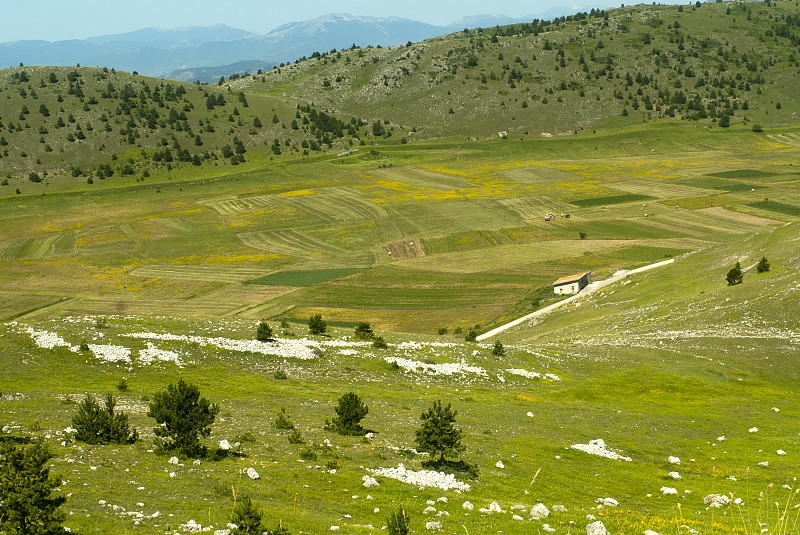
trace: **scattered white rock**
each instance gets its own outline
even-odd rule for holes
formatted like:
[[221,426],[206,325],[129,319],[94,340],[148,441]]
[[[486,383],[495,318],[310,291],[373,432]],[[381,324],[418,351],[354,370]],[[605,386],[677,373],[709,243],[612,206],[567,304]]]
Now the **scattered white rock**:
[[786,455],[786,452],[783,450],[782,449],[778,449],[776,453],[778,454],[776,455]]
[[659,533],[652,530],[645,530],[644,535],[660,535]]
[[551,509],[554,512],[566,513],[567,511],[566,507],[562,505],[560,505],[556,504],[558,505],[553,505]]
[[587,453],[604,457],[615,460],[621,460],[629,462],[631,461],[631,457],[626,457],[608,449],[605,443],[602,439],[595,439],[597,440],[592,440],[587,444],[575,444],[569,447]]
[[668,463],[676,465],[680,465],[681,463],[680,458],[675,456],[669,456],[668,459]]
[[773,407],[771,410],[776,413],[780,411],[780,409],[776,407]]
[[757,427],[753,427],[748,430],[751,433],[756,433],[758,432],[758,428]]
[[245,470],[246,475],[252,480],[255,480],[260,479],[260,475],[258,473],[254,468],[250,467]]
[[225,451],[230,451],[231,449],[231,445],[227,439],[224,439],[219,441],[218,446],[220,450]]
[[601,521],[596,521],[586,526],[586,531],[587,535],[607,535],[607,531],[604,525]]
[[669,487],[661,487],[660,492],[664,495],[677,495],[678,493],[677,489]]
[[434,487],[445,491],[452,490],[457,490],[465,492],[471,490],[471,485],[456,480],[455,474],[447,474],[440,472],[425,470],[416,471],[406,469],[402,463],[396,468],[380,468],[369,471],[374,475],[386,477],[417,486],[426,487]]
[[515,520],[520,521],[525,519],[523,517],[516,514],[515,513],[512,517],[512,520]]
[[337,525],[332,525],[331,527],[330,525],[329,531],[339,531],[340,529],[341,528]]
[[448,498],[444,496],[440,497],[436,500],[439,503],[448,503]]
[[107,362],[131,362],[131,357],[130,359],[131,350],[123,346],[109,345],[87,344],[89,348],[96,357]]
[[556,530],[550,526],[551,525],[545,523],[545,524],[542,525],[542,530],[548,533],[554,533]]
[[366,475],[362,477],[362,481],[363,481],[362,485],[367,488],[380,486],[379,482],[374,478],[368,475]]
[[375,509],[374,507],[373,513],[377,514],[378,513],[380,512],[380,509],[376,507]]
[[703,499],[704,503],[710,507],[716,508],[720,508],[729,505],[730,499],[727,495],[719,494],[710,494]]
[[179,463],[179,458],[175,456],[172,456],[168,461],[169,464],[178,465]]
[[741,505],[743,502],[742,498],[736,498],[733,503],[737,505]]
[[441,522],[433,521],[429,521],[431,522],[426,522],[426,530],[441,530],[442,526]]
[[531,518],[536,519],[536,520],[548,517],[550,515],[550,511],[548,509],[545,505],[541,503],[537,503],[531,508],[530,513]]
[[727,440],[725,436],[719,436],[721,437],[717,437],[717,441],[720,442]]
[[214,535],[231,535],[231,530],[229,529],[224,529],[222,530],[218,530],[214,531]]
[[170,478],[174,478],[176,477],[176,473],[174,472],[170,472],[169,475]]
[[159,349],[149,341],[147,341],[147,348],[139,350],[138,355],[138,360],[141,364],[148,365],[157,361],[168,362],[173,362],[179,366],[182,364],[181,355],[175,352],[166,350]]
[[432,506],[427,506],[423,511],[424,514],[432,514],[436,512],[437,510]]
[[498,461],[496,464],[496,467],[502,469],[504,468],[504,465],[502,461]]
[[758,466],[767,467],[769,466],[769,462],[765,461],[763,462],[757,462]]
[[195,459],[192,464],[195,466],[199,466],[201,465],[201,461],[199,459]]
[[474,506],[471,502],[467,501],[466,501],[462,504],[462,508],[465,510],[470,511],[474,510]]
[[465,362],[457,363],[430,364],[400,357],[391,356],[384,359],[388,364],[396,364],[401,367],[410,372],[421,372],[433,375],[442,375],[449,376],[458,374],[471,373],[481,376],[488,377],[486,372],[482,367],[468,366]]
[[596,498],[595,502],[607,507],[617,507],[618,505],[618,501],[612,498]]
[[506,513],[495,500],[489,504],[488,508],[482,508],[478,510],[483,514],[502,513]]
[[180,525],[183,532],[188,533],[201,533],[203,530],[202,526],[192,519],[190,519],[187,523]]
[[529,411],[528,413],[527,411],[527,416],[532,418],[533,416],[534,418],[534,414],[533,413]]
[[587,522],[592,522],[596,520],[596,516],[595,518],[594,515],[590,514],[587,514],[585,518]]
[[679,473],[674,471],[668,473],[668,477],[669,477],[675,480],[680,480],[682,479]]

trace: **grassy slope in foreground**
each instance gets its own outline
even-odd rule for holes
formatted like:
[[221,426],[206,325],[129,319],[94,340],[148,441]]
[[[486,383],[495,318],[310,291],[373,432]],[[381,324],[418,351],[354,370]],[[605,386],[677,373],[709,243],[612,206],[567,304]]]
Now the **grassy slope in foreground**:
[[[1,392],[0,421],[16,436],[51,435],[55,469],[66,482],[68,525],[77,531],[115,532],[134,528],[135,518],[110,508],[114,505],[155,518],[140,519],[137,532],[158,534],[191,520],[220,527],[227,523],[235,495],[248,495],[262,505],[271,526],[281,521],[293,532],[322,533],[334,525],[349,533],[370,533],[382,527],[389,509],[405,506],[418,533],[429,519],[426,500],[449,499],[435,504],[445,531],[528,533],[546,522],[560,533],[582,531],[592,513],[614,533],[685,533],[686,526],[707,534],[754,532],[760,521],[772,534],[779,529],[778,514],[794,504],[792,487],[800,422],[793,399],[798,377],[797,281],[800,235],[796,224],[766,234],[716,247],[609,289],[576,308],[517,335],[530,342],[506,342],[506,357],[491,355],[491,344],[472,344],[438,337],[387,335],[391,348],[342,347],[347,329],[305,343],[323,345],[324,357],[308,360],[221,349],[218,344],[132,338],[125,334],[140,332],[183,334],[210,338],[252,339],[255,322],[179,320],[113,317],[100,329],[92,317],[35,321],[28,325],[59,334],[73,346],[81,340],[131,349],[132,363],[115,364],[62,348],[36,348],[22,323],[3,325]],[[145,416],[152,394],[180,376],[201,386],[203,394],[223,407],[209,442],[242,440],[243,457],[174,466],[148,450],[153,422]],[[420,412],[436,398],[455,404],[467,449],[464,455],[482,471],[466,493],[426,489],[379,477],[380,487],[361,487],[366,469],[404,465],[418,470],[421,458],[410,453]],[[118,395],[144,439],[130,447],[61,445],[63,431],[89,383],[92,394],[112,391],[123,376],[131,389]],[[374,440],[341,437],[321,429],[338,396],[352,389],[370,406],[364,426],[376,432]],[[388,364],[387,357],[429,364],[461,363],[484,369],[485,375],[468,370],[448,375],[406,371]],[[746,265],[764,255],[773,263],[770,273],[747,273],[742,286],[726,287],[722,275],[736,259]],[[539,501],[568,508],[542,521],[514,520],[512,506],[532,507]],[[600,437],[632,462],[614,461],[567,448]],[[307,443],[293,446],[271,423],[284,407]],[[702,499],[713,492],[744,500],[741,506],[708,510]],[[141,357],[154,348],[178,354],[183,365],[164,362],[145,365]],[[511,370],[556,374],[560,380],[524,378]],[[496,500],[506,513],[486,515],[476,510]],[[618,499],[620,507],[596,509],[596,498]],[[316,461],[302,461],[298,454],[307,447],[317,453]],[[254,466],[262,478],[253,482],[240,472]],[[278,367],[289,373],[288,381],[272,378]],[[679,495],[662,495],[661,487],[675,487]],[[466,499],[475,504],[475,512],[461,508]],[[680,467],[667,462],[668,455],[681,458]],[[667,476],[676,470],[681,480]]]

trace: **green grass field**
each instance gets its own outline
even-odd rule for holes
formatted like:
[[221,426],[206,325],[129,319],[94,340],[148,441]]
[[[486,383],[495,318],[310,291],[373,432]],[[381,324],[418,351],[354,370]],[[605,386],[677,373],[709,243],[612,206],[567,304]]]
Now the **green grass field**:
[[[413,533],[427,532],[426,522],[442,522],[442,533],[536,533],[583,534],[591,514],[613,533],[798,534],[796,483],[800,421],[795,392],[799,378],[800,130],[797,125],[796,2],[626,7],[548,24],[464,32],[402,47],[346,49],[212,87],[174,84],[96,68],[16,68],[0,71],[0,324],[0,440],[23,441],[45,436],[67,500],[67,525],[76,533],[182,533],[188,520],[223,530],[237,496],[248,495],[262,507],[271,529],[281,523],[292,533],[378,534],[395,506],[409,511]],[[153,421],[146,414],[155,393],[182,376],[222,408],[207,443],[241,442],[241,454],[174,465],[152,451]],[[364,488],[362,479],[378,468],[421,468],[424,457],[412,450],[420,413],[437,399],[454,404],[464,436],[464,458],[478,467],[480,476],[457,475],[471,490],[441,490],[377,476],[380,486]],[[114,392],[143,438],[131,447],[76,444],[66,429],[83,394]],[[494,339],[479,344],[464,342],[465,332],[487,330],[563,299],[551,290],[555,279],[591,270],[594,281],[669,258],[675,263],[628,277],[501,334],[505,355],[492,354]],[[364,423],[373,437],[342,437],[324,429],[339,395],[355,390],[370,407]],[[569,448],[597,438],[632,461],[613,460]],[[365,320],[390,343],[384,350],[354,339],[352,327]],[[292,445],[273,422],[284,407],[306,442]],[[273,325],[277,340],[265,346],[251,343],[261,319]],[[306,335],[306,320],[320,313],[330,326],[324,336]],[[566,507],[537,522],[527,513],[538,502]],[[716,510],[703,502],[714,492],[742,501]],[[724,274],[740,261],[745,283],[727,287]],[[102,360],[102,346],[124,357],[115,363]],[[766,255],[772,270],[759,274],[753,266]],[[235,137],[246,151],[226,155]],[[503,513],[480,512],[496,500]],[[620,506],[597,506],[601,498],[614,498]],[[243,474],[248,467],[260,472],[256,481]],[[79,350],[85,339],[97,353]],[[123,377],[130,389],[116,392]]]
[[[791,396],[800,372],[794,356],[798,350],[796,285],[798,229],[796,224],[715,246],[666,267],[619,282],[532,325],[524,325],[501,336],[507,355],[491,355],[492,343],[466,344],[459,337],[382,333],[391,344],[386,350],[348,340],[349,329],[333,328],[327,337],[307,337],[303,321],[290,322],[290,333],[264,354],[222,346],[237,340],[252,340],[257,322],[114,315],[100,328],[92,315],[3,324],[0,342],[6,355],[0,380],[0,423],[10,426],[4,437],[49,436],[54,468],[68,494],[66,524],[75,531],[162,533],[193,520],[205,526],[225,527],[235,496],[248,495],[261,506],[270,524],[282,523],[292,532],[321,533],[335,526],[348,533],[369,533],[381,528],[390,509],[402,505],[410,515],[414,532],[423,532],[426,521],[441,521],[444,531],[527,533],[547,523],[561,533],[583,530],[589,513],[614,532],[684,533],[686,527],[711,534],[777,531],[783,509],[794,507],[798,413]],[[152,422],[145,413],[154,393],[180,376],[200,386],[203,394],[222,408],[207,444],[213,448],[220,439],[241,442],[241,456],[174,465],[151,451]],[[404,466],[417,471],[424,457],[411,453],[419,414],[436,398],[454,404],[464,436],[464,458],[478,466],[479,477],[456,475],[472,489],[459,492],[425,488],[378,476],[379,487],[363,488],[362,479],[372,469]],[[85,391],[92,393],[114,392],[143,438],[133,446],[88,446],[74,443],[64,431]],[[339,395],[355,390],[371,409],[364,423],[375,438],[343,437],[322,429]],[[54,333],[73,346],[83,340],[129,348],[132,361],[114,364],[64,347],[38,348],[27,328]],[[773,265],[769,273],[747,272],[742,286],[726,287],[723,274],[734,259],[746,266],[765,254]],[[569,448],[598,438],[632,461],[615,461]],[[293,446],[273,422],[283,407],[306,442]],[[279,346],[290,341],[306,348],[321,346],[324,355],[307,361],[284,355]],[[538,502],[567,508],[539,521],[528,520],[528,510]],[[719,492],[742,503],[709,510],[703,497]],[[152,349],[171,352],[182,361],[147,363],[140,356]],[[137,333],[192,335],[196,339],[157,339]],[[597,508],[597,498],[614,498],[620,506]],[[478,512],[496,500],[504,513]],[[424,512],[429,499],[446,517]],[[383,280],[403,281],[393,265]],[[242,470],[255,467],[261,479],[251,481]],[[310,447],[317,460],[301,460],[299,454]],[[417,372],[389,365],[397,357]],[[130,389],[116,393],[116,385],[124,376]],[[277,368],[287,371],[287,381],[272,377]],[[451,375],[431,367],[451,363]],[[662,487],[677,488],[678,496],[662,494]],[[520,373],[553,374],[548,378],[524,377]],[[659,249],[640,257],[649,260],[665,250]],[[669,464],[668,456],[679,456],[681,465]],[[474,512],[461,507],[466,500],[475,506]],[[798,532],[791,521],[783,533]]]

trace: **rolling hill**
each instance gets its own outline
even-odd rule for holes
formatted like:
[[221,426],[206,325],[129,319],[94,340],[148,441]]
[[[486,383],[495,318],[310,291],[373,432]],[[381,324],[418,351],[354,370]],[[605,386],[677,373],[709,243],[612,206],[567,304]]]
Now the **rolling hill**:
[[[798,436],[800,199],[796,2],[737,3],[626,7],[540,23],[474,30],[392,48],[348,48],[210,85],[160,80],[103,68],[18,67],[0,72],[0,443],[20,447],[41,438],[55,456],[49,461],[69,528],[76,533],[224,532],[235,506],[247,496],[280,532],[369,534],[383,530],[389,513],[403,507],[415,533],[588,533],[599,522],[612,533],[705,534],[757,533],[796,534]],[[181,377],[220,408],[201,459],[173,458],[155,451],[150,402]],[[90,445],[79,442],[70,424],[81,399],[113,392],[141,438],[132,445]],[[422,473],[430,458],[415,439],[421,413],[437,400],[453,405],[463,440],[462,459],[478,470],[451,463],[443,474]],[[561,276],[590,271],[594,280],[670,258],[675,262],[623,279],[482,343],[466,338],[561,300],[551,286]],[[369,408],[363,437],[338,435],[328,424],[340,395],[356,392]],[[725,275],[738,262],[744,270],[743,284],[727,285]],[[354,327],[366,322],[387,344],[360,337]],[[325,334],[310,334],[308,320],[318,314],[328,323]],[[272,341],[253,340],[262,320],[275,330]],[[769,271],[754,268],[764,258]]]

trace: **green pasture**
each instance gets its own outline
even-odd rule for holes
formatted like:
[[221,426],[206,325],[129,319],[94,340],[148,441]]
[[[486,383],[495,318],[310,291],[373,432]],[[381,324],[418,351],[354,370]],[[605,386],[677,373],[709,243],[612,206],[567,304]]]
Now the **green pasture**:
[[[6,304],[5,317],[121,313],[255,318],[288,316],[302,318],[312,310],[347,321],[370,320],[387,329],[430,333],[440,326],[477,323],[487,326],[531,309],[529,296],[561,276],[588,270],[600,276],[777,227],[788,214],[760,204],[768,194],[769,202],[792,208],[798,200],[794,180],[781,180],[796,158],[796,148],[768,144],[762,134],[740,131],[710,132],[679,125],[645,125],[628,131],[550,139],[468,142],[442,141],[378,147],[379,158],[369,159],[365,150],[343,159],[354,162],[344,167],[336,158],[263,159],[218,172],[214,178],[169,181],[158,184],[111,187],[78,195],[69,191],[0,199],[0,216],[9,223],[0,244],[0,290],[19,297]],[[452,277],[475,276],[468,289],[433,292],[436,272]],[[624,159],[619,143],[634,133],[642,144],[659,150]],[[753,179],[707,176],[728,171],[739,177],[760,161],[767,174],[750,188],[729,186],[752,183]],[[317,275],[339,270],[361,270],[342,284]],[[393,257],[386,252],[414,242],[418,258]],[[380,282],[387,266],[401,266],[402,278]],[[262,278],[259,291],[243,291],[244,282]],[[28,306],[28,301],[41,299],[51,306]],[[494,289],[501,284],[511,285],[500,295]],[[557,214],[555,221],[543,221],[546,213]],[[794,135],[792,129],[774,135]]]
[[582,207],[588,207],[639,201],[646,200],[653,200],[656,198],[648,195],[634,194],[623,194],[619,195],[616,195],[583,199],[575,199],[570,201],[570,204]]
[[[44,436],[55,455],[53,470],[65,481],[67,524],[74,531],[163,533],[191,520],[219,529],[228,521],[235,496],[248,495],[261,506],[270,524],[281,522],[293,532],[320,533],[338,525],[343,532],[368,534],[381,528],[390,509],[402,505],[410,515],[414,532],[422,532],[434,515],[423,511],[433,499],[444,531],[529,533],[548,524],[561,534],[585,529],[589,513],[616,534],[651,530],[676,535],[690,528],[706,534],[750,533],[755,529],[779,530],[781,514],[796,504],[798,412],[791,398],[800,373],[797,362],[797,224],[711,246],[660,269],[632,276],[541,319],[499,335],[506,355],[492,355],[492,343],[467,343],[453,333],[455,327],[470,328],[467,311],[442,336],[381,332],[390,348],[345,347],[352,328],[330,328],[326,336],[310,337],[300,316],[278,337],[322,346],[322,355],[310,360],[221,348],[213,342],[133,339],[128,333],[184,334],[205,339],[253,340],[257,321],[121,314],[108,316],[102,328],[92,315],[4,323],[0,343],[5,354],[0,377],[0,420],[16,438]],[[239,455],[173,465],[151,451],[153,421],[145,415],[154,393],[182,376],[222,408],[207,443],[212,450],[221,439],[241,442]],[[377,467],[421,468],[422,457],[411,452],[420,413],[436,398],[454,405],[466,448],[462,457],[478,467],[479,476],[455,475],[472,489],[460,492],[421,488],[377,475],[380,487],[363,488],[363,477]],[[446,284],[465,296],[456,303],[461,308],[482,300],[474,288],[492,278],[488,274],[430,275],[430,283],[441,287],[404,296],[396,289],[418,280],[412,269],[392,264],[322,284],[316,292],[336,292],[339,286],[395,285],[390,299],[412,307],[459,298]],[[97,395],[113,391],[143,438],[133,446],[88,446],[74,443],[63,433],[85,392]],[[370,409],[363,423],[374,438],[342,437],[323,429],[340,394],[356,391]],[[116,364],[61,347],[37,348],[26,328],[55,333],[74,346],[82,340],[128,347],[133,362]],[[429,365],[459,363],[483,370],[447,375],[405,371],[386,362],[394,356]],[[735,260],[747,267],[764,255],[771,260],[769,273],[746,272],[743,285],[727,287],[723,274]],[[569,448],[599,438],[631,462],[615,461]],[[181,355],[182,366],[167,362],[144,364],[136,356],[149,346]],[[273,422],[284,408],[306,444],[291,444]],[[531,507],[539,502],[567,507],[538,522],[512,506]],[[381,293],[336,294],[336,300],[347,306],[381,298]],[[714,492],[743,501],[720,509],[708,508],[703,499]],[[636,249],[644,263],[679,249]],[[495,300],[501,303],[516,278],[506,274]],[[147,515],[137,525],[113,505]],[[526,378],[508,371],[521,369],[559,378]],[[597,508],[597,498],[614,498],[620,506]],[[505,513],[479,513],[495,500]],[[255,467],[261,479],[251,481],[242,470]],[[317,455],[314,461],[299,458],[307,447]],[[288,373],[286,381],[273,378],[278,368]],[[678,495],[663,495],[662,487],[676,488]],[[681,465],[669,464],[669,456],[680,457]],[[116,390],[123,376],[129,389]],[[472,512],[461,507],[466,500],[475,506]],[[791,522],[784,533],[798,531]]]
[[248,281],[249,284],[276,286],[309,286],[320,283],[358,273],[359,269],[329,269],[327,270],[307,270],[285,271],[253,279]]

